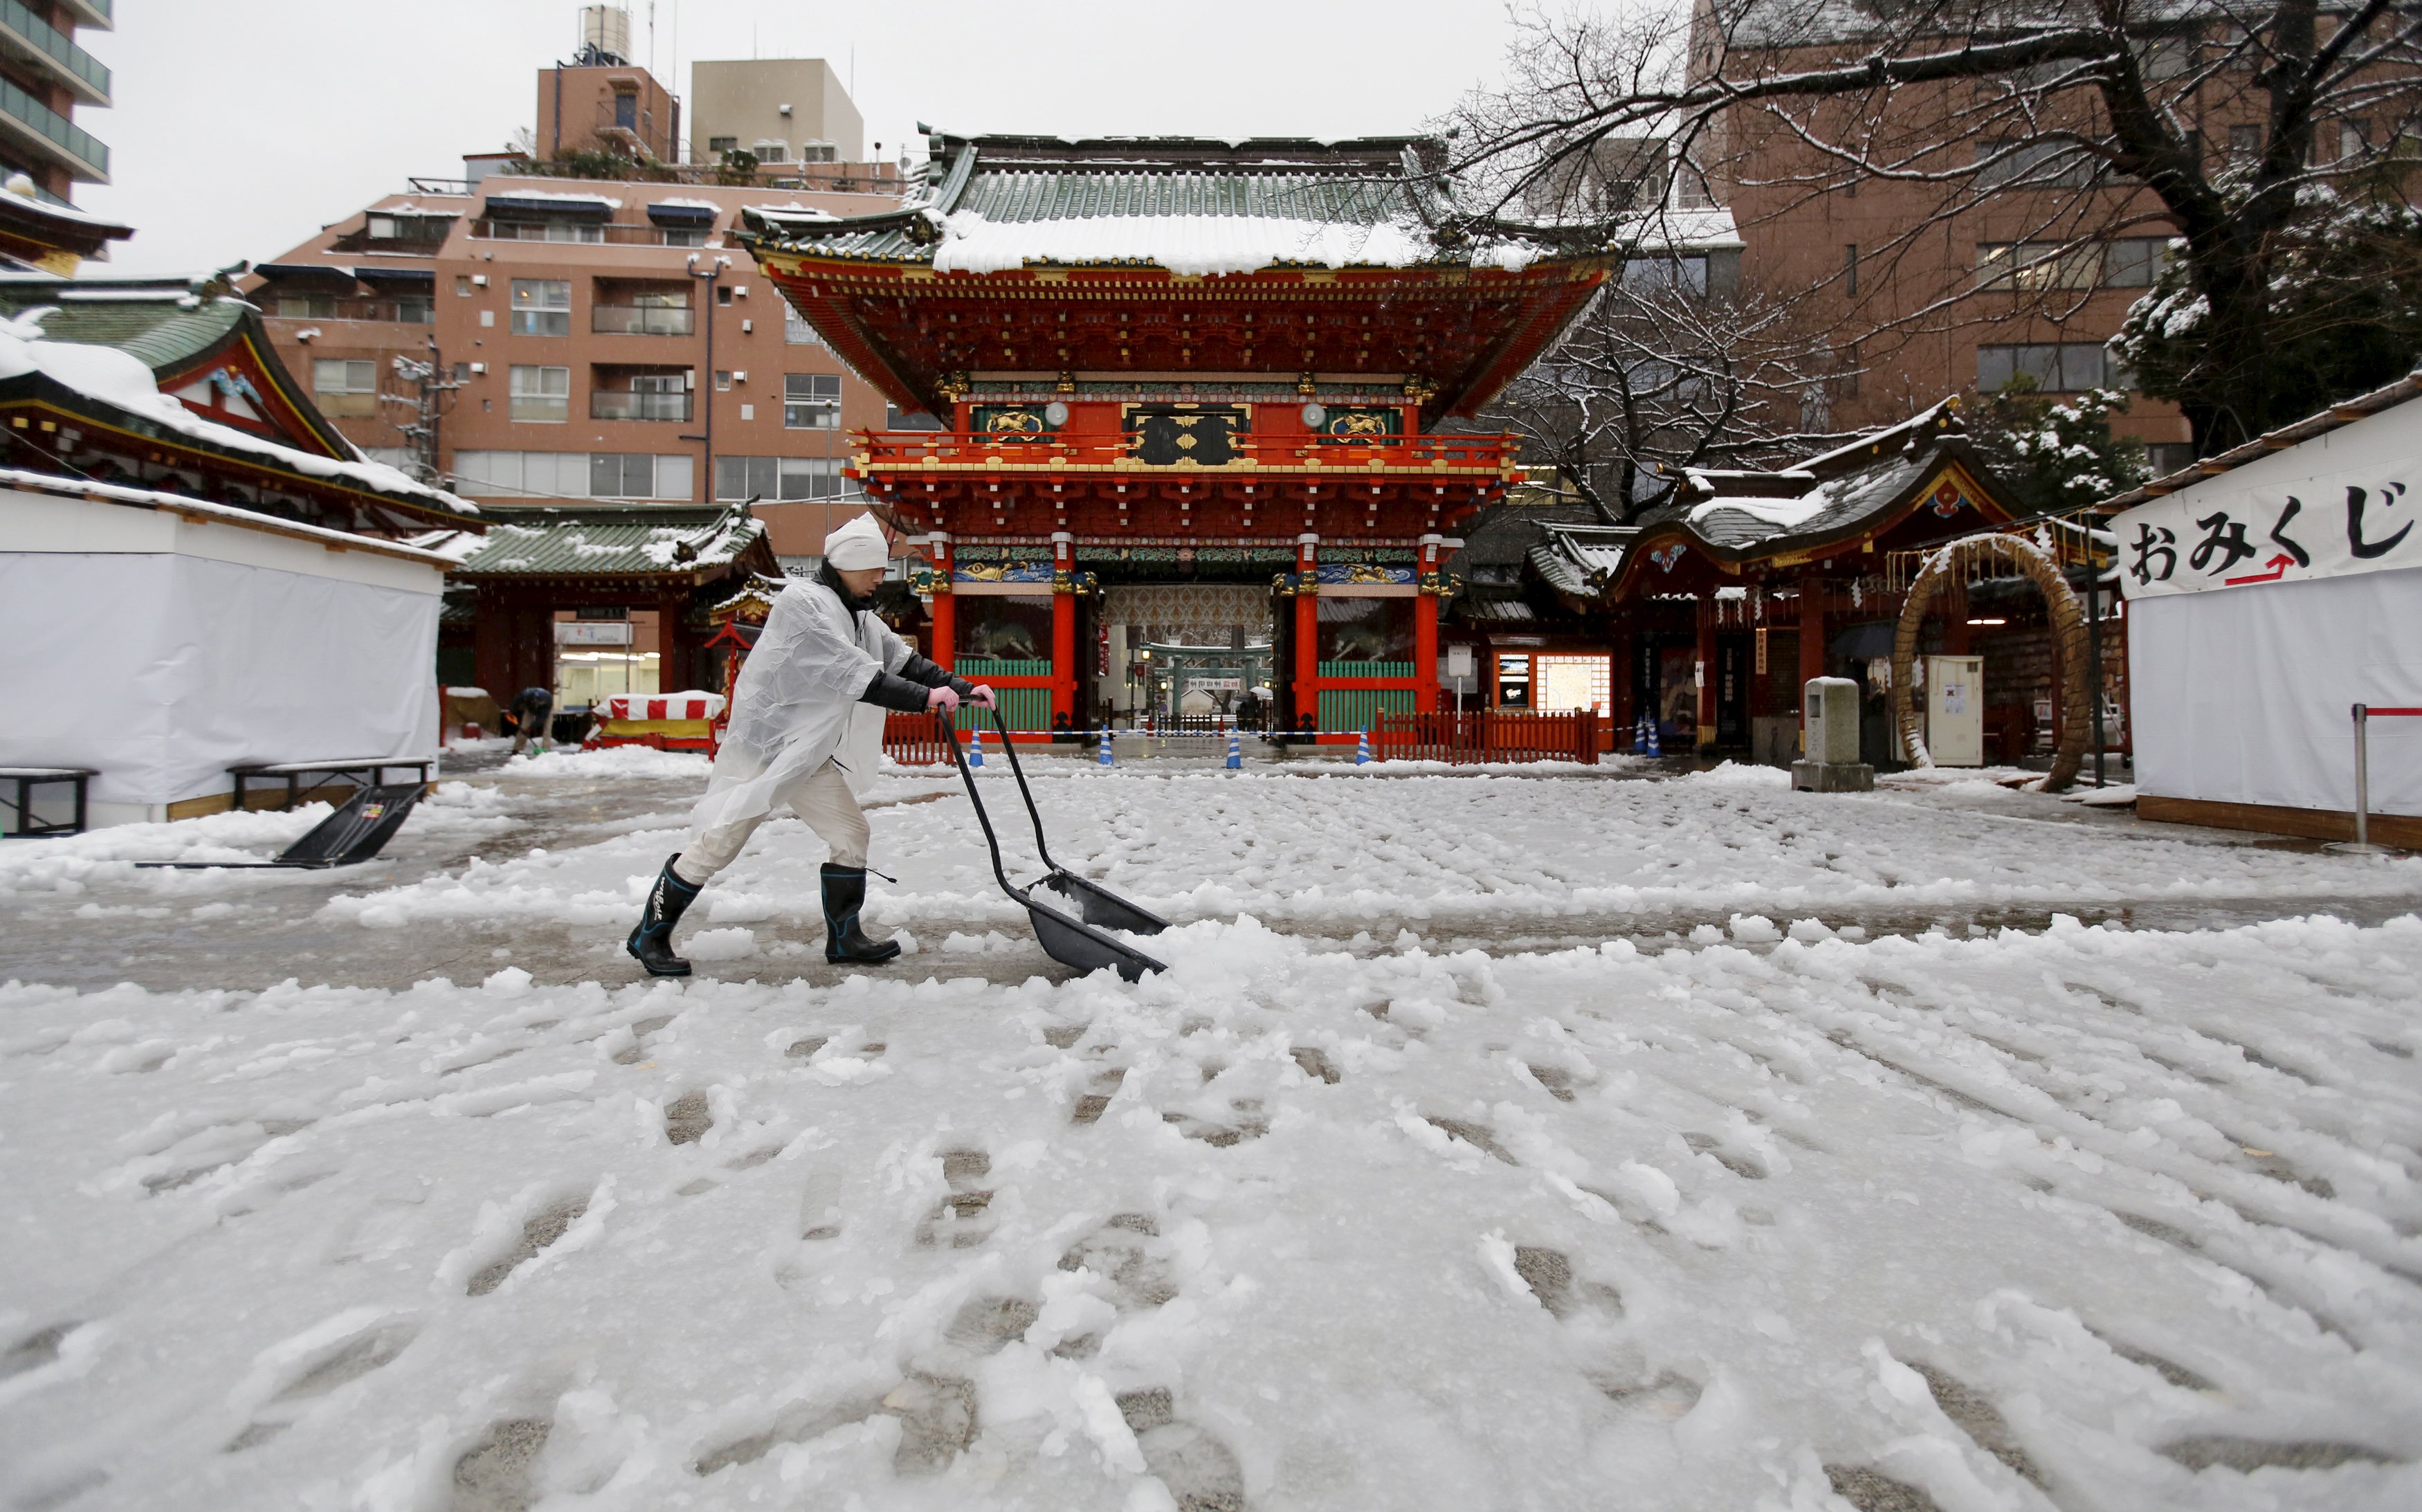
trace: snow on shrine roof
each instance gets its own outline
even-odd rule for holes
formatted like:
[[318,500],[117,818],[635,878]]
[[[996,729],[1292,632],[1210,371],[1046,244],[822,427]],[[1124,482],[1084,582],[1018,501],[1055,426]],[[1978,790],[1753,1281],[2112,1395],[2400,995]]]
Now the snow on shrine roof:
[[728,508],[683,508],[676,506],[612,506],[511,510],[459,563],[455,572],[462,576],[668,575],[725,565],[739,559],[765,539],[764,528],[743,504]]
[[1690,470],[1679,497],[1644,512],[1640,523],[1644,531],[1675,526],[1696,542],[1730,558],[1804,545],[1856,532],[1863,524],[1903,504],[1956,456],[1980,480],[1987,471],[1967,446],[1951,402],[1945,401],[1902,421],[1785,468],[1768,472]]
[[750,206],[746,222],[788,250],[882,261],[929,262],[937,271],[993,272],[1028,265],[1154,264],[1186,276],[1245,273],[1275,265],[1401,268],[1450,260],[1518,271],[1550,250],[1548,242],[1508,237],[1478,244],[1449,258],[1434,234],[1457,213],[1441,177],[1442,145],[1423,138],[1386,137],[1323,143],[1301,139],[1110,138],[1083,140],[1004,136],[936,139],[937,153],[928,171],[929,197],[900,212],[843,219]]
[[[45,320],[61,317],[57,307],[35,307],[0,323],[0,381],[38,374],[88,402],[112,408],[219,451],[238,453],[307,477],[343,482],[386,498],[457,516],[478,515],[480,507],[450,493],[421,484],[391,466],[359,458],[332,458],[309,453],[200,417],[177,400],[160,392],[151,368],[137,351],[117,346],[49,339],[44,331]],[[240,300],[213,301],[249,309]]]
[[[180,494],[17,469],[0,468],[0,489],[11,489],[165,511],[254,529],[307,540],[340,549],[356,550],[442,567],[450,566],[452,558],[426,547],[420,541],[394,542],[266,514],[257,511]],[[436,532],[443,535],[464,535],[469,539],[467,532]]]

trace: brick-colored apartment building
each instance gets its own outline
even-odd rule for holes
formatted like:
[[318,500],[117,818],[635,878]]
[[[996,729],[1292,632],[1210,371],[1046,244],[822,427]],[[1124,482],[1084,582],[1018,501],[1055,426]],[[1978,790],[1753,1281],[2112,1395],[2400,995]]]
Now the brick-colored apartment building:
[[[1744,274],[1771,290],[1816,290],[1833,338],[1826,420],[1841,431],[1885,424],[1964,388],[1991,391],[2022,373],[2049,395],[2133,385],[2105,348],[2162,267],[2173,228],[2153,194],[2120,181],[2101,181],[2084,157],[2061,158],[2050,143],[1972,132],[1972,123],[2015,117],[1993,106],[1993,83],[1959,82],[1897,88],[1879,113],[1870,95],[1737,106],[1693,154],[1706,166],[1706,191],[1732,210],[1744,244]],[[1691,75],[1740,78],[1855,62],[1914,25],[1912,11],[1844,0],[1700,0],[1692,29]],[[2147,22],[2136,51],[2145,75],[2202,134],[2214,163],[2261,150],[2264,102],[2251,63],[2223,62],[2223,49],[2241,39],[2217,7],[2171,7]],[[2189,424],[2175,406],[2139,394],[2114,430],[2150,444],[2157,472],[2191,460]],[[1925,42],[1950,49],[2016,23],[2005,10],[1944,7]],[[2314,150],[2319,165],[2365,150],[2378,122],[2328,120]],[[2096,102],[2088,87],[2051,93],[2052,107],[2087,125]],[[1885,175],[1812,146],[1812,138],[1856,145],[1895,170]]]
[[[258,265],[247,283],[279,351],[342,432],[375,456],[408,467],[427,452],[411,429],[421,421],[420,385],[396,363],[439,361],[439,377],[459,386],[437,395],[436,465],[457,492],[490,507],[589,500],[699,503],[756,498],[778,556],[813,556],[826,532],[862,509],[844,477],[848,431],[886,426],[885,401],[849,373],[731,240],[744,208],[761,205],[862,215],[896,207],[904,181],[894,164],[766,165],[755,182],[609,181],[494,171],[497,158],[473,156],[463,181],[419,181],[327,226],[319,235]],[[613,140],[586,120],[627,75],[644,83],[627,93],[643,104],[663,96],[639,69],[610,64],[540,71],[543,112],[558,98],[582,101],[584,144]]]

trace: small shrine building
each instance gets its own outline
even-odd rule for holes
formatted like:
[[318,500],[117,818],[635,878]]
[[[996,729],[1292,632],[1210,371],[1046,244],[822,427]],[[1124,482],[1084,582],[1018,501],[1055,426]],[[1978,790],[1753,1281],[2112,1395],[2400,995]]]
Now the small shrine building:
[[[1459,211],[1438,140],[1388,136],[1339,142],[934,135],[926,198],[894,213],[857,218],[752,209],[744,241],[782,292],[842,358],[904,410],[938,417],[942,429],[860,433],[851,474],[929,563],[918,585],[931,598],[928,654],[999,689],[1013,729],[1087,728],[1131,717],[1145,646],[1272,644],[1277,725],[1348,740],[1380,711],[1439,707],[1439,618],[1456,528],[1518,480],[1516,437],[1456,430],[1554,339],[1626,258],[1679,255],[1664,217],[1645,217],[1640,238],[1582,247],[1549,230],[1481,229]],[[1682,215],[1714,245],[1738,246],[1722,211]]]

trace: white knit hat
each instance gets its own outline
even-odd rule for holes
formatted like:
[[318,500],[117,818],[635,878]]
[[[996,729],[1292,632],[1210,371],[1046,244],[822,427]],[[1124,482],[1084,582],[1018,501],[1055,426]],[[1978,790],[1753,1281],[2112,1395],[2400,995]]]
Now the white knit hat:
[[862,514],[826,536],[825,543],[825,559],[835,570],[845,572],[885,568],[889,560],[889,544],[878,522],[870,514]]

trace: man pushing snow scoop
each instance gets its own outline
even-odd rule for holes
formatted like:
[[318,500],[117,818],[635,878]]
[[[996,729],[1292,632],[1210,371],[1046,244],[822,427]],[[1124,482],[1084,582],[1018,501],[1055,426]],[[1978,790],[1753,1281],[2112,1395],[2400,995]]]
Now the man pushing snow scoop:
[[885,711],[952,713],[964,699],[991,707],[992,689],[959,679],[913,651],[870,609],[890,553],[880,525],[862,515],[826,537],[824,563],[815,579],[792,582],[778,597],[734,685],[730,722],[684,850],[669,858],[651,888],[642,917],[626,943],[626,950],[653,976],[686,976],[692,969],[670,949],[671,930],[706,883],[734,859],[756,828],[779,805],[793,810],[830,848],[821,874],[828,962],[878,965],[901,953],[897,942],[872,940],[860,928],[871,830],[857,802],[878,770]]

